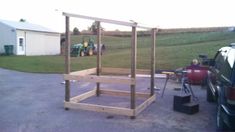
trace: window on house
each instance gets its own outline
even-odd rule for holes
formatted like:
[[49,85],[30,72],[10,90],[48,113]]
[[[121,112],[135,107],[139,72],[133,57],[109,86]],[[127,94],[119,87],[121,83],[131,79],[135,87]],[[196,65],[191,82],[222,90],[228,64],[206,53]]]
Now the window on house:
[[23,43],[24,39],[23,38],[19,38],[19,46],[22,46],[23,48],[24,41]]

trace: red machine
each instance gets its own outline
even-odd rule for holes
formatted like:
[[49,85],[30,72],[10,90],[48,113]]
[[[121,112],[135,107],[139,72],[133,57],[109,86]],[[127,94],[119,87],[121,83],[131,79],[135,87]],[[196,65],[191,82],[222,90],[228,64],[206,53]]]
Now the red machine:
[[206,84],[206,81],[209,68],[210,59],[207,58],[207,55],[205,55],[201,54],[200,56],[199,54],[199,57],[201,61],[202,62],[198,62],[197,59],[195,59],[192,61],[196,60],[198,63],[197,65],[193,65],[193,63],[191,66],[187,66],[186,68],[187,72],[186,76],[188,80],[188,83],[196,85],[201,85]]
[[187,80],[188,78],[188,83],[195,85],[202,85],[206,83],[207,74],[208,70],[208,67],[202,66],[198,65],[200,66],[190,66],[186,67],[187,72],[186,74]]

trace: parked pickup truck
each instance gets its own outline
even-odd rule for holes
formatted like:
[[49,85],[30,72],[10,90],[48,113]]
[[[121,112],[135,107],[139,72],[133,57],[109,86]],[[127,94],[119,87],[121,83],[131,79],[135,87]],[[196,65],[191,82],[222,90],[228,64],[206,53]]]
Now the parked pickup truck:
[[224,47],[223,47],[216,53],[215,58],[211,60],[210,67],[208,72],[207,85],[207,101],[210,102],[216,102],[218,103],[217,108],[217,126],[219,130],[235,129],[235,43],[233,43],[228,46]]

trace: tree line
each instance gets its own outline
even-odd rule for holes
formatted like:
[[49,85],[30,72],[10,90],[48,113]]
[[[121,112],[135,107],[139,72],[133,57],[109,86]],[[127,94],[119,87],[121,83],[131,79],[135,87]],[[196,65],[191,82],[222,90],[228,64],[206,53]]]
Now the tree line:
[[[98,26],[96,22],[93,22],[91,26],[88,27],[88,31],[90,31],[94,34],[98,34],[97,33]],[[73,35],[79,35],[81,33],[77,27],[74,27],[73,30]],[[101,30],[105,30],[104,29],[101,25]]]

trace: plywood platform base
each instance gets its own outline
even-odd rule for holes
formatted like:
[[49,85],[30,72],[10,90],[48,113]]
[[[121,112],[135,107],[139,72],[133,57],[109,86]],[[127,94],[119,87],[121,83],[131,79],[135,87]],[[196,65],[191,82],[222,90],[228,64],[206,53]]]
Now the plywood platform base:
[[[155,94],[151,96],[149,95],[151,94],[137,92],[136,95],[137,98],[141,98],[145,99],[145,101],[134,109],[120,107],[116,107],[110,106],[100,105],[85,103],[81,103],[81,101],[82,101],[93,96],[96,96],[96,89],[95,89],[93,90],[92,90],[83,94],[71,98],[69,102],[65,101],[64,103],[64,107],[66,108],[77,109],[93,111],[98,112],[103,112],[112,114],[123,115],[133,117],[137,116],[140,113],[148,106],[156,100],[156,96]],[[100,94],[108,95],[113,96],[130,96],[130,92],[117,90],[110,90],[100,89]]]

